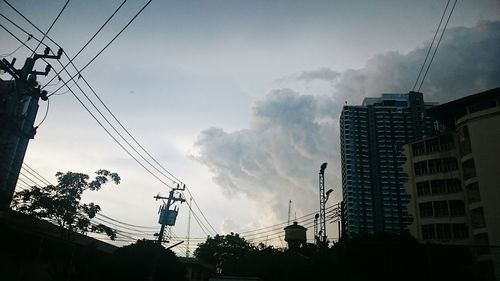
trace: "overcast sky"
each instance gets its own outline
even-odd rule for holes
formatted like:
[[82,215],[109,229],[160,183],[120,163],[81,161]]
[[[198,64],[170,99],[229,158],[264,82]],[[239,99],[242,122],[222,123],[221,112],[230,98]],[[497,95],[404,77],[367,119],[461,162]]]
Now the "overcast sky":
[[[82,74],[127,128],[163,165],[189,186],[205,215],[219,233],[246,230],[286,221],[289,200],[293,201],[291,214],[299,216],[318,210],[318,173],[321,163],[328,162],[326,184],[335,190],[330,205],[340,201],[339,114],[343,103],[360,104],[365,96],[378,96],[384,92],[408,92],[413,85],[447,1],[215,1],[157,1],[152,2],[128,29]],[[152,197],[159,193],[166,195],[169,190],[145,171],[113,142],[70,93],[51,96],[48,116],[29,145],[25,162],[51,181],[58,170],[91,173],[101,168],[119,172],[123,183],[88,195],[84,198],[99,203],[106,215],[132,224],[156,226],[158,204]],[[500,2],[492,0],[458,2],[422,90],[427,100],[443,102],[500,85]],[[122,1],[80,1],[72,0],[49,35],[61,45],[70,56],[74,55]],[[146,1],[129,1],[90,46],[74,61],[80,68],[107,43],[143,5]],[[14,5],[40,28],[45,31],[66,1],[12,1]],[[0,30],[0,54],[10,53],[20,45],[7,32]],[[2,1],[0,11],[38,37],[42,37]],[[184,203],[173,231],[180,236],[186,236],[188,209]],[[2,18],[0,23],[24,40],[26,36]],[[18,68],[29,53],[25,48],[12,55],[18,59]],[[206,236],[193,219],[191,234],[195,237]],[[45,114],[46,102],[41,102],[38,121]],[[49,79],[39,76],[42,85]],[[31,40],[27,43],[33,48],[37,43]],[[332,227],[329,237],[337,237]],[[60,84],[46,89],[54,91]]]

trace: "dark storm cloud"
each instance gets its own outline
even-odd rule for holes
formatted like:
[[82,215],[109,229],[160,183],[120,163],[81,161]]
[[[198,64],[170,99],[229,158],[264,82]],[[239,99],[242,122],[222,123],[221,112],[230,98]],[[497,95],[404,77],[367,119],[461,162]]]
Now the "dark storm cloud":
[[[252,118],[253,122],[251,128],[233,132],[227,132],[220,128],[212,128],[202,131],[196,143],[199,150],[197,159],[206,165],[211,171],[217,184],[230,193],[242,193],[253,199],[263,208],[269,208],[271,212],[283,214],[286,210],[287,199],[299,200],[305,211],[313,209],[316,204],[317,176],[317,169],[322,162],[329,162],[328,176],[336,185],[340,184],[340,170],[338,116],[343,103],[359,104],[365,96],[377,96],[385,92],[408,92],[412,87],[427,50],[425,44],[406,54],[391,52],[378,55],[369,60],[364,68],[344,71],[340,74],[325,68],[289,76],[285,80],[293,79],[306,82],[315,79],[334,81],[332,96],[317,96],[301,94],[289,89],[274,90],[255,104]],[[481,22],[472,28],[458,27],[447,31],[422,90],[429,101],[446,101],[487,89],[500,86],[500,22]]]
[[[472,28],[460,27],[447,30],[421,90],[428,100],[443,102],[491,88],[500,86],[500,22],[482,21]],[[384,92],[408,92],[413,86],[426,53],[429,41],[422,46],[406,54],[401,54],[397,52],[390,52],[378,55],[369,60],[364,68],[355,70],[348,70],[343,72],[334,88],[335,97],[346,100],[350,103],[359,103],[364,96],[377,95]]]

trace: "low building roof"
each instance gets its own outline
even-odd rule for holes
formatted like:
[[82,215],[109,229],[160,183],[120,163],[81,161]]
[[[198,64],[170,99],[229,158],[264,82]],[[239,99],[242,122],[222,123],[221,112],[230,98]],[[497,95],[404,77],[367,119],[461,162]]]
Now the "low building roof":
[[487,102],[496,101],[500,102],[500,87],[492,89],[458,99],[442,104],[433,107],[427,110],[431,115],[446,126],[452,128],[455,126],[455,121],[464,116],[468,114],[468,108],[476,105],[480,105]]

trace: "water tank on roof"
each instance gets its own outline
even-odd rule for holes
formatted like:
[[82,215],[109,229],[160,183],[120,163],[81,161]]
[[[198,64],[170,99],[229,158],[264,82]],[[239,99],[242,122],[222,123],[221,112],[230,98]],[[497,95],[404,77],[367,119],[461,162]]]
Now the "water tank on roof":
[[293,222],[293,224],[288,226],[284,228],[285,232],[285,240],[288,244],[289,249],[296,249],[300,248],[301,245],[305,245],[307,241],[306,233],[307,229],[296,222]]

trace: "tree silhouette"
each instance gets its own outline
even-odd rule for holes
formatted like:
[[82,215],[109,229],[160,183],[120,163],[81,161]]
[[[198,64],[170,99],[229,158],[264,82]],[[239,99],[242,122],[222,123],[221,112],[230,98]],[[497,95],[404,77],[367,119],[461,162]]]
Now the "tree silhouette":
[[113,255],[110,263],[105,264],[106,270],[105,280],[118,280],[123,281],[130,280],[139,281],[143,280],[145,281],[162,280],[181,281],[185,281],[185,269],[171,250],[168,250],[154,241],[148,240],[138,240],[137,242],[118,249]]
[[231,232],[229,235],[216,235],[213,237],[209,237],[204,243],[200,243],[194,253],[196,257],[204,260],[214,265],[218,273],[229,274],[243,257],[247,256],[252,250],[256,249],[254,245],[244,239],[237,234]]
[[55,222],[61,227],[61,238],[69,239],[72,231],[78,232],[84,234],[88,232],[104,233],[112,239],[116,237],[115,231],[103,224],[94,224],[90,221],[101,209],[99,205],[92,203],[85,204],[81,202],[81,196],[83,192],[87,190],[96,191],[109,181],[119,184],[120,180],[119,174],[100,169],[96,173],[96,177],[90,181],[88,175],[81,173],[68,172],[64,173],[58,172],[56,175],[58,185],[49,185],[41,187],[33,186],[29,189],[17,192],[13,198],[12,208],[17,211],[42,219],[47,219]]

